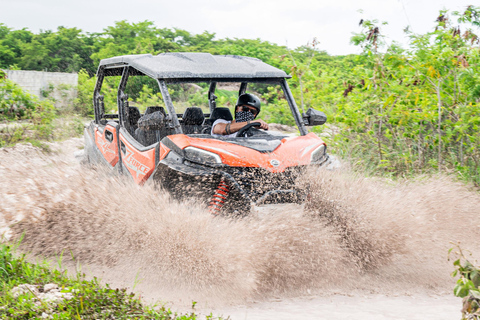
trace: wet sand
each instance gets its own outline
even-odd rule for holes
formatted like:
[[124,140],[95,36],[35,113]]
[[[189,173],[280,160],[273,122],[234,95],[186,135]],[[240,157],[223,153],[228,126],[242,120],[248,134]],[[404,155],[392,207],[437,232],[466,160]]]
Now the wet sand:
[[333,295],[326,297],[316,297],[310,296],[293,299],[257,303],[246,306],[241,306],[220,310],[213,310],[214,314],[221,315],[229,315],[232,320],[261,320],[274,319],[279,320],[310,319],[329,320],[334,319],[341,320],[345,319],[374,320],[423,320],[427,319],[444,320],[461,319],[461,299],[457,298],[452,295],[442,296],[415,295],[411,296],[398,296],[370,295],[355,295],[351,296]]

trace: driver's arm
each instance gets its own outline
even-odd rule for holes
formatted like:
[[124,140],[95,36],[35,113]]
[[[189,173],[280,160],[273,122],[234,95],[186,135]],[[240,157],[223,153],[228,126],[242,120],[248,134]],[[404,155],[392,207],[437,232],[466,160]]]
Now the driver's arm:
[[[227,134],[226,130],[226,126],[229,124],[223,123],[217,123],[213,129],[213,133],[216,134],[226,135]],[[242,128],[248,124],[247,122],[234,122],[230,124],[230,133],[234,133],[239,131]],[[260,119],[256,120],[253,120],[248,123],[251,123],[256,122],[260,123],[260,127],[259,128],[266,130],[268,130],[268,124],[264,121]]]

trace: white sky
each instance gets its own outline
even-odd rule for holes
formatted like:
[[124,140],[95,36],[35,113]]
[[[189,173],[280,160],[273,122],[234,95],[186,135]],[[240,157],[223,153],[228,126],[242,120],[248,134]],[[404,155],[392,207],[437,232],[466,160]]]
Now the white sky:
[[[35,33],[41,30],[56,30],[58,26],[76,27],[86,32],[101,32],[104,28],[114,25],[115,21],[126,20],[131,23],[147,20],[153,21],[157,27],[177,28],[184,29],[192,33],[212,32],[216,34],[216,38],[257,38],[293,48],[306,44],[316,37],[320,43],[318,48],[332,54],[341,54],[356,53],[359,49],[348,43],[353,32],[361,31],[358,25],[360,19],[376,19],[390,23],[380,30],[391,39],[401,42],[405,40],[402,30],[410,23],[410,30],[420,34],[431,30],[440,9],[447,9],[463,11],[469,4],[478,5],[474,0],[282,0],[142,0],[0,0],[0,22],[14,29],[27,28]],[[359,9],[363,9],[363,14],[359,13]]]

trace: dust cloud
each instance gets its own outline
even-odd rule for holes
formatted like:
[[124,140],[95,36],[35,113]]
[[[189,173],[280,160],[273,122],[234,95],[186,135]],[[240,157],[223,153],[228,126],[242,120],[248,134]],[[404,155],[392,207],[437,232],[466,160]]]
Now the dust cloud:
[[235,220],[211,216],[202,204],[191,198],[179,203],[166,193],[151,186],[138,187],[129,181],[98,168],[80,166],[71,155],[82,145],[81,139],[72,139],[53,146],[58,151],[47,155],[28,145],[0,149],[0,231],[12,242],[22,238],[20,249],[41,257],[53,257],[63,253],[64,263],[71,267],[81,265],[82,271],[115,286],[126,286],[148,299],[188,304],[195,300],[210,304],[241,303],[264,298],[352,292],[359,290],[383,294],[407,294],[420,291],[441,293],[451,290],[453,280],[450,276],[451,262],[447,261],[447,252],[454,242],[461,241],[462,248],[473,253],[473,259],[480,257],[480,194],[464,185],[442,176],[399,182],[393,182],[356,176],[346,169],[340,171],[310,170],[300,183],[310,191],[307,206],[285,205],[260,208],[247,217]]

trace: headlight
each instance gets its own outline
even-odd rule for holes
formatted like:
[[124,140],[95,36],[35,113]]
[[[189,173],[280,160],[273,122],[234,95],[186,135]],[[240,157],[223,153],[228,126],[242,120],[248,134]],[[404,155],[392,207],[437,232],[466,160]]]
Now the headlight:
[[314,150],[311,155],[311,163],[316,163],[320,162],[325,158],[326,152],[326,147],[325,145],[321,145],[321,146]]
[[217,164],[221,164],[222,162],[220,157],[218,154],[194,147],[187,147],[184,149],[185,157],[186,159],[193,162],[202,163]]

